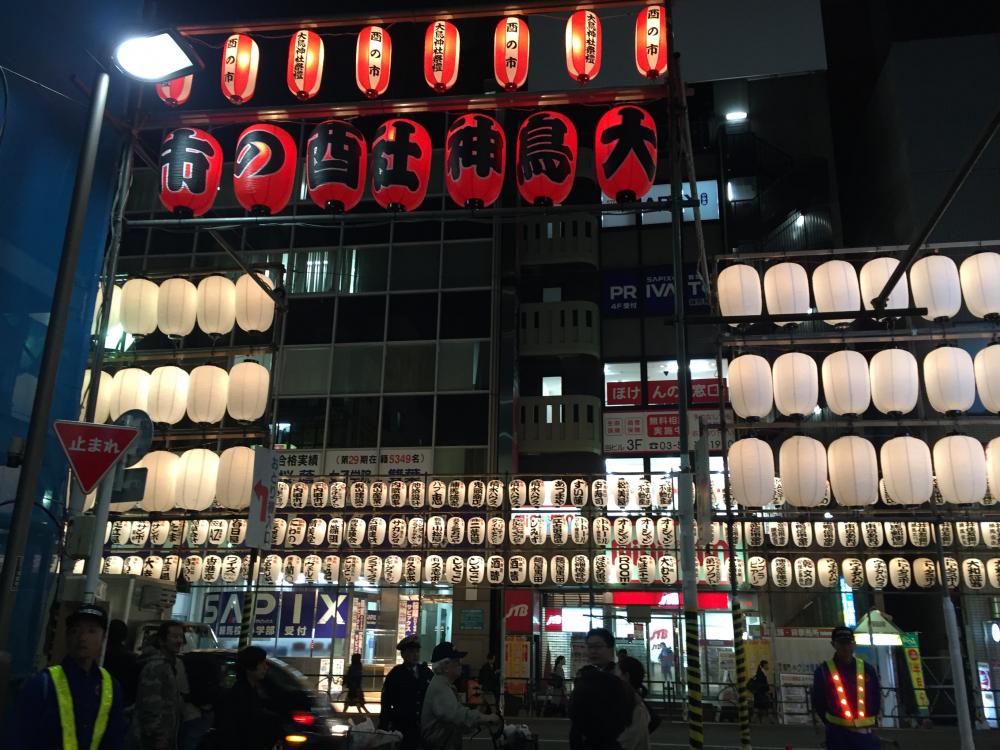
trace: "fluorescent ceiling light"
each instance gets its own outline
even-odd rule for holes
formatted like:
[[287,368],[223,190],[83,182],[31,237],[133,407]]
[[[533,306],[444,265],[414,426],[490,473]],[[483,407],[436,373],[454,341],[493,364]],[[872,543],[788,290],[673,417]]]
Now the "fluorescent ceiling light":
[[727,122],[740,122],[744,121],[748,118],[748,114],[746,111],[736,110],[725,113],[725,118]]
[[795,220],[795,226],[798,228],[802,228],[805,223],[805,217],[800,213]]
[[167,32],[162,32],[157,34],[133,37],[122,42],[115,51],[114,58],[118,67],[129,76],[142,81],[151,82],[163,82],[193,72],[195,64],[192,58],[173,35]]

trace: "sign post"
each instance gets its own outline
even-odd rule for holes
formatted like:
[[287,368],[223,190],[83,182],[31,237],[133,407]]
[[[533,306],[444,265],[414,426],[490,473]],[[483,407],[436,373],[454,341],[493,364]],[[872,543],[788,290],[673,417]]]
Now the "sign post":
[[249,645],[253,628],[253,620],[256,608],[257,586],[257,565],[261,549],[270,549],[271,535],[276,503],[276,491],[279,474],[279,459],[275,450],[258,447],[254,449],[254,463],[245,544],[251,548],[251,554],[247,579],[248,590],[244,600],[241,616],[239,647],[241,649]]

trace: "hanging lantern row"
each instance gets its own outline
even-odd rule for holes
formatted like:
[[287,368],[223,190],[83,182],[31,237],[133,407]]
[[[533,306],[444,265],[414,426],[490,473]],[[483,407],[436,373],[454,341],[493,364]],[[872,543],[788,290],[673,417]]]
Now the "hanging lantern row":
[[[886,504],[917,505],[929,502],[936,488],[942,501],[953,504],[993,503],[987,488],[1000,488],[1000,438],[993,439],[985,451],[979,440],[963,435],[949,435],[935,442],[933,454],[922,440],[907,436],[893,438],[882,444],[879,461],[873,443],[857,435],[847,435],[833,441],[826,450],[815,438],[799,435],[782,442],[779,454],[780,472],[780,496],[776,489],[774,455],[770,445],[757,437],[735,441],[729,450],[730,484],[734,501],[744,507],[763,508],[779,500],[798,507],[818,507],[825,504],[830,493],[841,507],[871,506],[881,498]],[[882,466],[882,482],[879,481],[879,462]]]
[[[796,351],[777,356],[772,367],[763,356],[748,354],[734,358],[729,366],[727,384],[733,409],[738,416],[751,420],[767,418],[774,406],[781,415],[798,418],[810,415],[819,404],[820,373],[827,408],[839,416],[861,416],[873,404],[881,413],[897,417],[910,412],[916,407],[919,394],[918,360],[909,352],[899,347],[878,351],[869,362],[861,352],[850,350],[837,351],[825,356],[819,369],[811,356]],[[1000,345],[994,344],[980,350],[974,360],[964,348],[943,346],[928,352],[923,361],[924,390],[932,409],[953,416],[966,412],[975,404],[977,391],[982,402],[990,412],[1000,412]]]
[[[963,260],[960,269],[950,257],[939,255],[927,256],[915,262],[909,270],[909,283],[905,274],[900,278],[887,299],[885,314],[892,317],[892,311],[908,308],[912,291],[913,306],[926,308],[925,320],[940,321],[950,319],[959,313],[964,298],[967,309],[975,318],[1000,319],[1000,254],[988,250]],[[807,314],[811,309],[809,276],[802,265],[792,262],[783,262],[768,267],[762,283],[756,268],[745,264],[729,265],[718,274],[719,303],[723,316],[760,316],[765,306],[770,315]],[[866,262],[858,273],[852,264],[842,260],[831,260],[820,265],[812,272],[812,296],[818,313],[873,310],[872,301],[882,290],[899,263],[895,257],[879,257]],[[826,319],[826,323],[835,326],[850,325],[854,319]],[[795,321],[776,321],[779,326],[797,325]]]
[[[515,16],[500,19],[495,28],[493,43],[493,67],[497,83],[509,92],[524,86],[529,66],[530,36],[527,22]],[[565,49],[567,72],[575,80],[583,85],[597,77],[602,62],[602,29],[599,17],[592,10],[580,10],[567,20],[565,31]],[[387,92],[392,70],[392,39],[387,29],[373,24],[359,30],[355,50],[355,80],[360,91],[368,98],[375,98]],[[260,61],[259,47],[250,35],[237,33],[229,36],[223,46],[220,75],[221,90],[230,104],[243,105],[254,97]],[[423,56],[424,80],[437,94],[449,91],[457,81],[462,41],[458,29],[447,20],[439,19],[429,23],[425,34]],[[321,87],[325,59],[324,44],[321,35],[307,29],[300,29],[291,36],[288,49],[286,79],[289,91],[301,102],[313,98]],[[668,30],[664,6],[648,6],[637,14],[634,49],[636,69],[646,78],[655,79],[666,72],[668,61]],[[192,74],[156,85],[157,94],[169,107],[184,105],[190,96],[194,79]]]

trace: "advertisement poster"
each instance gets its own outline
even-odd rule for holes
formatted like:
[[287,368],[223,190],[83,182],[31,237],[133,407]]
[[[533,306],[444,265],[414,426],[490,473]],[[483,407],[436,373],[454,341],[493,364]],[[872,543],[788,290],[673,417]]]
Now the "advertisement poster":
[[[604,413],[604,448],[606,453],[621,455],[640,455],[649,453],[676,452],[679,448],[679,417],[677,412],[665,411],[616,411]],[[719,417],[718,410],[689,410],[689,439],[693,445],[700,435],[699,419],[703,417],[710,423],[718,424]],[[710,451],[721,451],[721,435],[718,430],[709,430],[708,447]],[[732,415],[727,415],[727,423],[731,424]]]
[[530,675],[530,636],[508,635],[505,642],[504,662],[505,692],[511,695],[524,695]]
[[802,725],[811,723],[809,696],[812,686],[813,679],[811,675],[782,673],[780,677],[778,702],[781,707],[781,720],[783,724],[796,725]]

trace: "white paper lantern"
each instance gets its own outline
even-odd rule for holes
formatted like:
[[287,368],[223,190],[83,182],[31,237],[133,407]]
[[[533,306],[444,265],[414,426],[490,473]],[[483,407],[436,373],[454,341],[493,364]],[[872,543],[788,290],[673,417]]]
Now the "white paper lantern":
[[114,546],[120,546],[129,544],[132,522],[124,520],[116,520],[109,523],[110,531],[107,535],[106,543],[110,542]]
[[723,317],[750,316],[759,316],[762,311],[761,281],[758,272],[751,266],[744,264],[734,264],[723,269],[718,275],[717,286],[720,309]]
[[225,414],[229,390],[229,374],[221,368],[209,364],[193,368],[188,379],[186,408],[188,416],[194,422],[203,424],[220,422]]
[[885,589],[889,581],[889,571],[886,562],[880,558],[874,557],[868,558],[865,562],[865,575],[868,583],[873,589],[878,590]]
[[977,353],[974,360],[974,367],[975,383],[980,399],[987,410],[994,413],[1000,413],[1000,344],[993,344],[984,348]]
[[404,507],[406,502],[406,487],[405,482],[398,480],[394,480],[388,484],[387,495],[388,506],[394,509],[398,509]]
[[124,559],[120,556],[112,555],[104,558],[102,564],[101,575],[121,575],[124,568]]
[[486,484],[481,480],[475,480],[469,483],[468,490],[468,501],[471,508],[479,509],[485,507],[486,497]]
[[587,504],[589,492],[589,486],[586,480],[577,478],[570,483],[569,490],[569,495],[570,501],[573,506],[578,508],[583,507]]
[[632,535],[633,529],[631,519],[624,517],[619,517],[614,520],[613,529],[613,537],[616,545],[622,547],[628,546],[632,541]]
[[951,435],[939,440],[933,447],[933,463],[938,487],[945,502],[962,504],[981,502],[986,494],[987,482],[987,472],[985,452],[979,440],[963,435]]
[[610,544],[612,527],[610,520],[604,517],[595,517],[592,522],[592,532],[594,543],[597,547],[605,547]]
[[991,586],[996,589],[1000,589],[1000,558],[990,558],[986,565],[988,578]]
[[183,569],[182,574],[185,580],[189,583],[197,583],[201,578],[203,567],[203,561],[201,555],[189,555],[183,559]]
[[871,521],[861,522],[861,537],[864,542],[865,546],[877,549],[882,547],[884,542],[884,535],[882,523]]
[[318,546],[324,544],[327,532],[327,520],[317,517],[309,520],[306,535],[306,540],[309,545],[314,546]]
[[982,561],[976,558],[969,558],[962,562],[962,576],[965,586],[970,589],[975,590],[981,589],[985,586],[987,577],[987,570]]
[[145,455],[140,461],[135,464],[135,468],[146,468],[148,473],[143,497],[140,503],[140,507],[147,512],[164,512],[173,508],[176,503],[177,476],[180,459],[177,455],[167,451],[153,451]]
[[761,522],[746,522],[744,529],[744,533],[748,546],[755,547],[763,546],[765,538],[764,524]]
[[210,584],[217,582],[221,576],[222,568],[222,560],[220,556],[212,554],[204,557],[202,567],[202,582]]
[[335,555],[328,555],[323,558],[322,574],[325,581],[329,583],[337,583],[339,579],[341,562],[340,557]]
[[[465,536],[465,519],[459,516],[448,518],[446,531],[447,543],[452,546],[462,546]],[[544,525],[542,528],[544,534]]]
[[613,506],[618,509],[624,509],[631,504],[632,488],[629,478],[623,477],[618,477],[609,482],[613,489]]
[[493,517],[488,520],[487,525],[487,539],[490,546],[499,546],[503,544],[506,536],[506,523],[503,517]]
[[766,359],[758,355],[747,354],[738,357],[730,362],[727,381],[730,400],[734,411],[741,417],[748,419],[759,419],[768,415],[771,410],[773,397],[771,369]]
[[122,287],[120,310],[122,328],[127,333],[137,337],[149,335],[156,329],[159,288],[155,283],[147,279],[134,278],[126,281]]
[[[112,299],[110,307],[107,329],[109,332],[121,325],[121,314],[122,288],[116,285],[112,285]],[[100,324],[100,319],[102,311],[103,291],[103,284],[100,284],[97,289],[94,311],[91,330],[91,335],[96,337]]]
[[750,585],[757,588],[765,586],[767,582],[768,572],[768,565],[766,559],[760,556],[753,556],[748,559],[747,572],[747,580]]
[[408,503],[411,508],[415,509],[419,509],[423,508],[426,500],[426,495],[425,486],[423,481],[418,480],[410,482],[408,489]]
[[779,465],[782,490],[785,501],[796,507],[816,507],[822,504],[826,496],[827,486],[827,464],[826,451],[820,442],[810,437],[798,435],[787,439],[782,444],[779,451]]
[[539,515],[533,515],[528,517],[527,523],[528,533],[528,538],[531,543],[537,546],[545,543],[546,537],[545,520]]
[[532,479],[528,485],[528,495],[527,497],[528,505],[535,508],[541,507],[544,501],[545,495],[545,482],[541,479]]
[[406,546],[407,524],[406,519],[399,517],[394,517],[388,522],[387,533],[390,546],[398,548]]
[[562,546],[567,542],[568,534],[568,520],[563,516],[554,514],[548,517],[551,539],[554,545]]
[[307,523],[304,518],[298,517],[288,521],[285,544],[289,547],[296,547],[301,545],[305,540],[307,529]]
[[[770,315],[803,314],[808,312],[810,299],[808,275],[803,267],[798,263],[784,262],[772,266],[765,272],[763,284],[767,310]],[[776,321],[778,326],[796,325],[799,321]]]
[[577,554],[572,557],[570,564],[570,570],[572,582],[576,584],[586,584],[589,580],[590,559],[585,555],[581,554]]
[[425,534],[425,524],[423,518],[411,518],[408,522],[407,538],[408,544],[412,547],[418,547],[423,546]]
[[115,374],[112,381],[109,400],[109,415],[112,420],[117,420],[122,413],[135,409],[145,412],[148,410],[148,399],[150,374],[138,368],[124,368]]
[[550,564],[550,573],[553,584],[557,586],[565,585],[569,581],[570,575],[570,567],[568,557],[561,555],[554,555]]
[[994,438],[988,445],[986,450],[988,486],[990,492],[994,498],[1000,497],[1000,438]]
[[656,480],[655,494],[657,506],[662,509],[671,509],[673,505],[674,494],[673,477],[669,475],[660,475]]
[[220,458],[214,452],[204,449],[191,449],[183,453],[176,466],[176,473],[175,506],[185,510],[204,510],[210,507],[215,498]]
[[486,569],[486,561],[482,556],[476,555],[472,555],[466,561],[466,580],[469,585],[477,586],[482,583],[485,577]]
[[487,558],[486,565],[486,575],[488,583],[492,585],[499,585],[504,583],[506,561],[502,556],[494,555]]
[[899,415],[908,413],[914,409],[917,403],[919,387],[918,368],[916,360],[910,352],[897,348],[888,348],[874,354],[869,365],[871,398],[876,408],[884,414]]
[[519,547],[524,546],[527,536],[527,524],[524,516],[512,516],[509,522],[508,535],[512,546]]
[[316,583],[319,581],[322,564],[322,559],[317,555],[313,554],[303,557],[302,569],[304,578],[307,583]]
[[381,557],[374,555],[370,555],[365,558],[363,567],[365,580],[371,585],[377,585],[381,579],[383,566]]
[[861,415],[867,410],[870,402],[870,378],[868,364],[864,356],[857,351],[843,350],[828,355],[824,360],[822,366],[822,375],[824,394],[828,407],[837,415]]
[[632,564],[630,558],[626,555],[617,555],[613,561],[613,580],[620,584],[626,585],[631,582],[633,577],[632,570]]
[[402,578],[403,566],[403,559],[398,555],[390,555],[385,558],[383,566],[383,574],[386,583],[392,585],[398,584]]
[[470,545],[480,545],[484,543],[486,536],[486,522],[482,517],[470,518],[467,524],[467,532],[468,540]]
[[901,589],[908,589],[913,578],[911,568],[909,561],[904,558],[897,557],[890,560],[888,566],[888,572],[889,580],[894,588]]
[[[818,266],[813,273],[812,282],[817,311],[821,313],[832,312],[852,312],[861,310],[861,302],[858,275],[852,264],[842,260],[832,260]],[[855,321],[852,317],[842,319],[826,319],[828,325],[849,325]]]
[[494,509],[501,508],[503,504],[504,490],[504,483],[500,480],[494,479],[487,482],[487,496],[486,494],[487,507]]
[[306,508],[308,504],[308,500],[310,492],[309,487],[305,482],[298,481],[291,484],[289,496],[289,507],[296,510],[302,510]]
[[859,589],[865,587],[865,568],[863,562],[856,558],[845,558],[841,564],[841,573],[847,585],[853,589]]
[[254,450],[244,446],[237,446],[226,449],[220,456],[217,479],[216,492],[216,504],[223,508],[234,510],[242,510],[249,507],[251,498],[254,460]]
[[578,546],[582,546],[588,543],[590,533],[589,520],[582,516],[576,516],[571,519],[570,528],[571,539],[573,543]]
[[840,571],[837,561],[832,558],[820,558],[816,564],[816,574],[819,585],[825,588],[835,588],[839,587]]
[[774,403],[779,412],[787,416],[805,416],[811,414],[818,402],[818,373],[816,364],[812,357],[799,352],[791,352],[779,356],[774,362],[772,376]]
[[346,531],[345,535],[348,546],[356,548],[361,546],[365,538],[367,524],[364,518],[355,516],[349,519],[346,525]]
[[284,545],[285,538],[287,534],[288,526],[288,521],[284,518],[273,518],[271,529],[271,545],[274,547],[279,547]]
[[229,538],[230,544],[234,546],[242,546],[244,542],[248,524],[247,520],[237,518],[230,521]]
[[926,547],[930,544],[932,536],[929,523],[916,521],[918,522],[908,522],[907,525],[910,542],[913,546],[920,547]]
[[160,285],[157,303],[157,324],[162,333],[171,338],[182,338],[190,334],[194,329],[197,313],[197,290],[193,283],[184,278],[172,278],[166,280]]
[[794,576],[796,585],[802,588],[813,588],[816,583],[816,571],[815,564],[812,559],[805,557],[800,557],[795,559],[794,564]]
[[366,507],[368,503],[368,483],[361,481],[351,482],[349,495],[350,497],[350,505],[352,508],[359,509]]
[[326,507],[328,503],[329,491],[329,487],[327,483],[320,481],[314,481],[309,488],[310,507],[316,509],[321,509]]
[[428,519],[426,527],[428,544],[436,547],[446,545],[446,522],[443,516],[432,516]]
[[635,536],[637,544],[641,547],[648,547],[652,545],[656,542],[656,526],[654,520],[645,516],[636,520],[635,525]]
[[818,546],[825,548],[833,547],[836,543],[837,539],[836,525],[832,522],[814,522],[814,537]]
[[989,318],[994,319],[1000,316],[1000,254],[993,252],[982,252],[969,257],[962,262],[960,269],[960,279],[963,298],[970,313],[977,318]]
[[150,521],[137,521],[132,524],[131,530],[129,534],[128,541],[129,545],[141,547],[145,546],[150,534]]
[[591,484],[591,501],[594,506],[599,508],[603,508],[607,507],[608,493],[606,479],[595,479]]
[[935,562],[929,558],[917,558],[913,563],[913,577],[918,586],[922,588],[930,588],[937,584],[937,566]]
[[977,522],[963,521],[955,521],[955,527],[956,535],[961,546],[968,547],[977,547],[980,541],[979,526]]
[[268,369],[256,362],[248,360],[234,365],[230,370],[227,410],[232,418],[241,422],[251,422],[260,418],[266,410],[270,379]]
[[222,276],[215,275],[202,278],[197,287],[196,309],[198,326],[204,333],[215,336],[228,334],[234,328],[236,316],[236,287],[232,281]]
[[885,537],[888,542],[890,547],[897,548],[905,547],[907,541],[906,532],[906,527],[904,523],[894,521],[892,522],[885,522],[884,526],[885,530]]
[[162,556],[151,555],[142,560],[140,575],[141,577],[159,579],[162,573],[163,563]]
[[931,255],[916,261],[912,266],[909,273],[914,306],[927,308],[928,312],[923,317],[927,320],[945,320],[959,313],[962,298],[959,272],[952,258],[939,255]]
[[166,542],[169,535],[170,521],[155,521],[150,524],[150,530],[149,539],[152,546],[163,546]]
[[509,582],[513,584],[523,584],[527,576],[527,562],[526,558],[520,555],[513,555],[507,560],[508,576]]
[[[275,307],[274,302],[268,294],[248,275],[244,274],[237,279],[235,286],[235,316],[237,325],[244,331],[251,332],[262,332],[268,330],[272,325]],[[258,273],[257,276],[264,285],[272,289],[274,288],[273,282],[263,274]]]
[[422,558],[418,555],[408,555],[403,562],[403,581],[408,585],[416,585],[421,581],[422,565]]
[[445,566],[445,580],[452,585],[458,585],[462,583],[465,577],[465,559],[456,555],[452,555],[447,558]]
[[549,491],[549,497],[551,504],[557,507],[563,507],[567,504],[568,494],[568,485],[563,479],[557,479],[552,482]]
[[[113,376],[107,372],[101,371],[99,376],[93,423],[102,424],[108,421],[114,385]],[[89,391],[91,373],[88,368],[83,375],[83,384],[81,392],[79,420],[84,421]]]
[[347,487],[345,482],[341,481],[334,481],[330,483],[329,492],[329,504],[332,509],[344,509],[346,506]]
[[747,438],[733,443],[729,451],[728,463],[730,474],[730,484],[734,500],[740,505],[746,507],[762,507],[774,501],[774,458],[770,445],[756,438]]
[[446,493],[447,489],[445,483],[440,480],[433,480],[429,483],[427,492],[428,498],[428,504],[431,509],[440,509],[446,506]]
[[789,540],[789,527],[787,522],[781,521],[772,521],[767,524],[768,535],[772,545],[779,547],[783,547],[787,545]]
[[512,480],[508,486],[508,496],[511,508],[519,508],[524,506],[526,499],[526,484],[521,480]]
[[852,435],[846,435],[832,442],[827,450],[828,468],[832,492],[838,503],[843,506],[860,506],[874,504],[878,498],[878,468],[874,446],[866,439]]
[[808,522],[791,522],[791,538],[794,545],[801,548],[808,548],[812,546],[813,537],[812,532],[812,525]]
[[656,543],[662,547],[674,547],[676,542],[674,531],[674,524],[672,519],[667,517],[660,517],[655,520],[655,533]]
[[929,502],[933,488],[931,454],[925,442],[907,435],[887,440],[880,449],[880,455],[885,491],[894,502],[906,505],[914,505]]
[[996,521],[985,522],[985,521],[980,524],[983,543],[987,546],[992,549],[1000,548],[1000,522]]
[[924,378],[927,397],[933,409],[944,414],[956,414],[967,411],[974,404],[976,395],[976,379],[972,358],[965,350],[957,347],[945,346],[936,349],[927,354],[923,364]]
[[603,555],[594,556],[592,567],[593,571],[593,578],[596,584],[606,584],[610,582],[611,576],[611,567],[608,556]]
[[357,555],[349,555],[342,560],[342,567],[345,585],[356,585],[363,582],[362,573],[363,575],[363,561],[361,557]]
[[541,555],[536,555],[531,557],[528,563],[528,569],[529,581],[532,585],[537,586],[544,585],[547,579],[548,567],[548,562],[547,558]]
[[944,560],[945,574],[945,578],[948,588],[953,589],[958,587],[960,575],[960,567],[957,560],[951,557],[945,557]]
[[[896,258],[887,257],[873,258],[862,266],[859,276],[861,297],[864,309],[873,310],[872,300],[880,294],[899,262]],[[889,295],[885,307],[886,312],[907,308],[909,304],[909,288],[904,274],[895,285]]]

